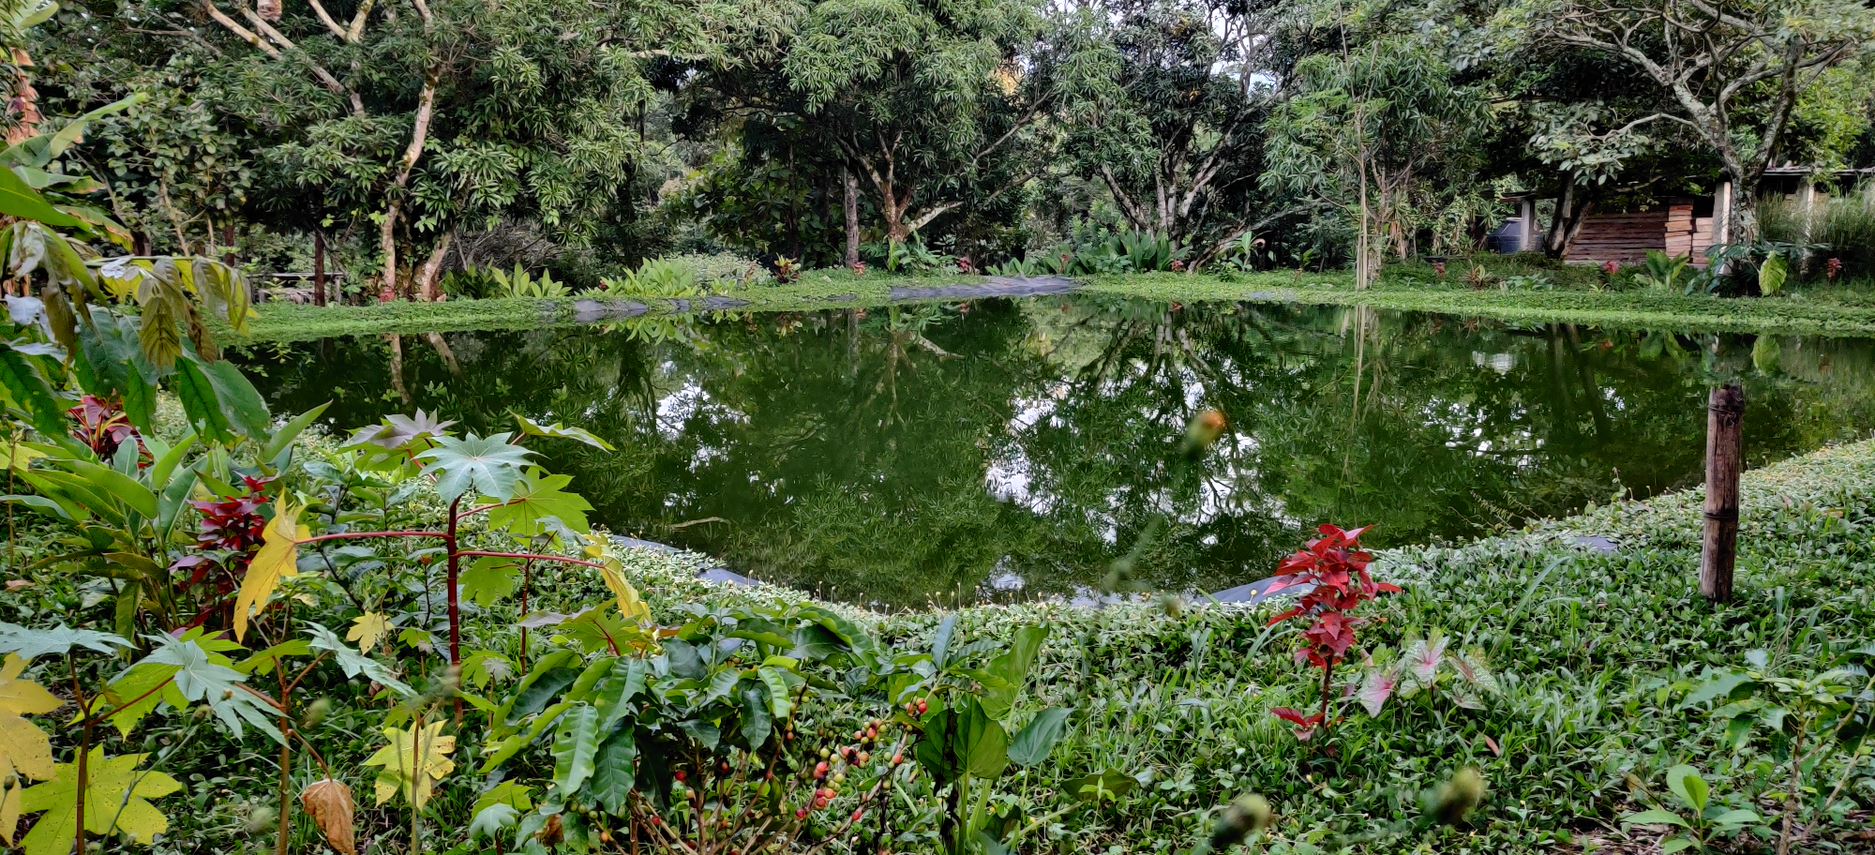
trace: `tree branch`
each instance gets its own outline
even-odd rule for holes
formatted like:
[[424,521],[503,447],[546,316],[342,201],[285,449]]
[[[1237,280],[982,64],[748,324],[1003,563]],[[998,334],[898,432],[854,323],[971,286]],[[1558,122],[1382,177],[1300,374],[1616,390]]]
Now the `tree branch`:
[[315,15],[331,33],[342,40],[349,41],[347,30],[334,20],[319,0],[307,0]]

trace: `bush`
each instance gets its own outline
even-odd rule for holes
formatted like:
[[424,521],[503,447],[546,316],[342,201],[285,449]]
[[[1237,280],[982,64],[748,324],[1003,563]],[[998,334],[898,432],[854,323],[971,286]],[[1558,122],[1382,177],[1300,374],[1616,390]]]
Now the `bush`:
[[745,287],[751,285],[772,284],[774,279],[771,273],[757,260],[736,254],[724,252],[711,254],[683,254],[662,259],[662,263],[688,269],[696,281],[715,291],[728,287]]
[[1829,248],[1819,253],[1825,257],[1839,258],[1842,262],[1842,278],[1875,277],[1875,193],[1865,186],[1850,194],[1830,199],[1817,214],[1812,240]]

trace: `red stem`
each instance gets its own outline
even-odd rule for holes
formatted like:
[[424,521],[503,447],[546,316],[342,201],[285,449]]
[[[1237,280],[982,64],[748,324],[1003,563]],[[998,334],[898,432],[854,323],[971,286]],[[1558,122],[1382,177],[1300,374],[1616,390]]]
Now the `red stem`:
[[547,555],[523,553],[484,551],[464,551],[456,554],[468,557],[487,557],[545,561],[576,565],[599,569],[606,566],[601,562]]
[[408,537],[445,539],[451,535],[443,532],[421,531],[376,531],[374,532],[351,532],[320,535],[303,540],[294,541],[299,545],[303,545],[335,540]]
[[461,553],[458,549],[457,529],[459,517],[457,511],[462,498],[460,494],[451,504],[444,541],[447,552],[446,573],[450,662],[452,666],[460,666],[460,618],[457,586],[459,573]]

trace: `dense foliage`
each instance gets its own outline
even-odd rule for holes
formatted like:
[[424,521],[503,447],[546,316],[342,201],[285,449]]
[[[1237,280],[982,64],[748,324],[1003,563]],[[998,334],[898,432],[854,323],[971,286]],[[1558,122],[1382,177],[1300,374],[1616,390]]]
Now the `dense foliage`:
[[[1382,257],[1470,252],[1513,211],[1500,200],[1510,190],[1538,193],[1553,256],[1567,249],[1584,214],[1709,194],[1720,180],[1733,182],[1730,241],[1748,273],[1774,253],[1758,246],[1757,197],[1769,167],[1787,163],[1831,169],[1869,165],[1873,14],[1861,4],[1760,2],[1726,10],[1679,0],[1640,10],[1587,0],[1499,0],[1478,4],[1207,0],[788,0],[676,0],[618,5],[421,2],[148,2],[27,5],[44,24],[19,30],[14,76],[22,125],[49,124],[135,94],[140,105],[99,121],[83,151],[110,207],[139,250],[221,255],[265,269],[341,271],[351,298],[439,297],[448,271],[544,267],[574,290],[599,287],[652,256],[726,250],[789,265],[1117,273],[1134,267],[1080,259],[1121,231],[1168,242],[1168,265],[1319,266],[1355,261],[1365,285]],[[1796,242],[1800,277],[1869,275],[1853,235],[1817,227]],[[1822,192],[1848,200],[1855,187],[1823,176]]]

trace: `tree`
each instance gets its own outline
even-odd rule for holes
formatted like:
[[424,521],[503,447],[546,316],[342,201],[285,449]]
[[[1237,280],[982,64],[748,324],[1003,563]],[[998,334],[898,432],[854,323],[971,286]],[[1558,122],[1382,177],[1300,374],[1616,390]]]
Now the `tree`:
[[1400,258],[1408,256],[1418,230],[1432,212],[1442,210],[1456,198],[1477,192],[1471,185],[1486,119],[1486,102],[1479,92],[1455,82],[1451,67],[1429,49],[1405,37],[1387,35],[1335,54],[1311,54],[1295,66],[1294,94],[1275,109],[1270,119],[1265,186],[1299,197],[1320,199],[1353,221],[1357,281],[1362,288],[1371,283],[1378,270],[1378,250],[1385,246]]
[[1557,47],[1590,50],[1615,59],[1653,85],[1657,97],[1652,110],[1598,135],[1606,146],[1632,145],[1636,136],[1664,123],[1685,128],[1717,159],[1725,178],[1733,184],[1727,242],[1748,243],[1757,240],[1756,195],[1763,174],[1778,158],[1790,155],[1783,144],[1802,94],[1823,75],[1867,52],[1875,41],[1875,11],[1863,4],[1833,0],[1751,0],[1717,5],[1707,0],[1663,0],[1639,4],[1601,0],[1524,0],[1503,12],[1499,25],[1527,28]]
[[[358,227],[372,236],[381,298],[417,293],[434,298],[443,264],[459,234],[517,217],[537,223],[574,245],[591,240],[645,151],[635,116],[653,93],[647,68],[673,55],[711,50],[700,21],[676,15],[688,3],[570,4],[539,0],[494,4],[463,0],[327,0],[254,6],[250,0],[146,0],[127,4],[103,3],[63,16],[55,41],[124,66],[193,62],[211,67],[182,101],[199,104],[239,131],[245,154],[258,159],[296,205],[316,207],[315,226]],[[149,31],[169,35],[152,47]]]
[[1124,218],[1134,229],[1162,234],[1186,245],[1201,241],[1222,245],[1265,223],[1247,224],[1260,154],[1262,119],[1278,95],[1270,66],[1275,15],[1237,0],[1085,0],[1076,11],[1088,33],[1077,60],[1066,68],[1085,79],[1085,85],[1066,90],[1082,96],[1067,100],[1062,111],[1070,129],[1064,150],[1082,176],[1104,183]]
[[889,241],[902,242],[938,218],[967,204],[985,204],[1023,185],[1046,164],[1038,158],[1024,164],[1029,168],[1013,174],[1005,170],[1020,155],[1057,95],[1050,81],[1029,73],[1029,60],[1045,29],[1039,6],[1034,0],[820,0],[804,11],[778,69],[789,91],[800,100],[783,108],[801,111],[818,138],[832,142],[871,188]]

